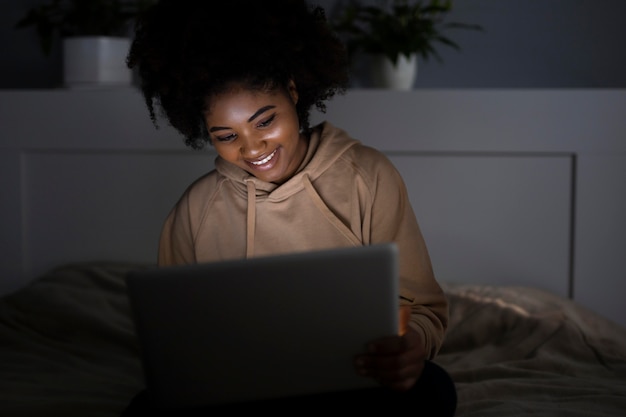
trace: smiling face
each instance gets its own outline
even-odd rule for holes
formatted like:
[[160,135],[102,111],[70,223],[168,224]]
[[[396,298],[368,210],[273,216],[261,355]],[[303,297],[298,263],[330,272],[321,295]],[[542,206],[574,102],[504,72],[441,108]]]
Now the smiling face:
[[206,125],[212,144],[219,155],[225,160],[243,169],[261,180],[280,184],[289,179],[294,173],[303,160],[307,149],[307,138],[300,133],[296,104],[298,97],[295,85],[291,81],[287,89],[278,89],[270,92],[262,91],[254,91],[237,86],[210,98],[205,116]]

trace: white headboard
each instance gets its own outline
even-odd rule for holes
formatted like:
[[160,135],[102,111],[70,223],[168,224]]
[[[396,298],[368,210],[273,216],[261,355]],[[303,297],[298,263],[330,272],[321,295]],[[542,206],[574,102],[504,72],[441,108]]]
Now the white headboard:
[[[405,177],[416,214],[428,243],[437,276],[442,281],[524,285],[540,287],[574,299],[615,320],[626,324],[626,313],[617,295],[626,293],[626,220],[626,90],[417,90],[409,92],[354,90],[329,102],[327,115],[313,114],[313,123],[325,119],[349,131],[354,137],[387,153]],[[186,149],[180,136],[162,120],[160,130],[154,129],[138,90],[130,89],[82,90],[0,91],[0,188],[2,195],[0,274],[0,294],[13,290],[54,266],[68,262],[100,260],[154,262],[161,222],[189,182],[213,167],[212,151],[196,152]]]

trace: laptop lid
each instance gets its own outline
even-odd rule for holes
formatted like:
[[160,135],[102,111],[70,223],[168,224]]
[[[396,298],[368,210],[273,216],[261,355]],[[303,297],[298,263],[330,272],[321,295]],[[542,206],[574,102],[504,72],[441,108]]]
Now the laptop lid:
[[353,366],[353,356],[362,351],[367,342],[379,337],[398,333],[398,280],[397,249],[394,243],[373,245],[162,268],[151,268],[131,272],[126,276],[129,298],[141,348],[146,386],[165,407],[192,407],[231,402],[257,400],[377,386],[374,380],[357,375]]

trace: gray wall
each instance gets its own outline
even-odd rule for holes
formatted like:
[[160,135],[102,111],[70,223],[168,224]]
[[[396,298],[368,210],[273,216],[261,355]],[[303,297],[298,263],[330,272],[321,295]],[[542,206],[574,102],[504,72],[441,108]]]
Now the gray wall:
[[[481,24],[486,32],[460,31],[448,34],[463,48],[460,52],[443,46],[439,49],[444,62],[431,61],[420,64],[416,88],[626,88],[626,56],[625,52],[626,28],[622,18],[626,15],[626,0],[456,0],[449,20]],[[14,30],[13,25],[31,5],[45,2],[42,0],[0,0],[0,88],[44,88],[57,87],[61,82],[61,55],[58,43],[49,59],[42,56],[33,30]],[[345,0],[317,0],[332,16],[336,6]],[[354,86],[367,86],[357,79]]]

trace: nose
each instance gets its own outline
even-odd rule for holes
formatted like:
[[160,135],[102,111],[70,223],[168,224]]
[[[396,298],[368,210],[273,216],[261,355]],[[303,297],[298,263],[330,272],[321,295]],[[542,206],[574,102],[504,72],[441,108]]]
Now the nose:
[[256,137],[252,135],[247,135],[242,137],[240,151],[242,157],[248,159],[252,159],[261,155],[265,152],[266,145],[265,141],[261,138]]

